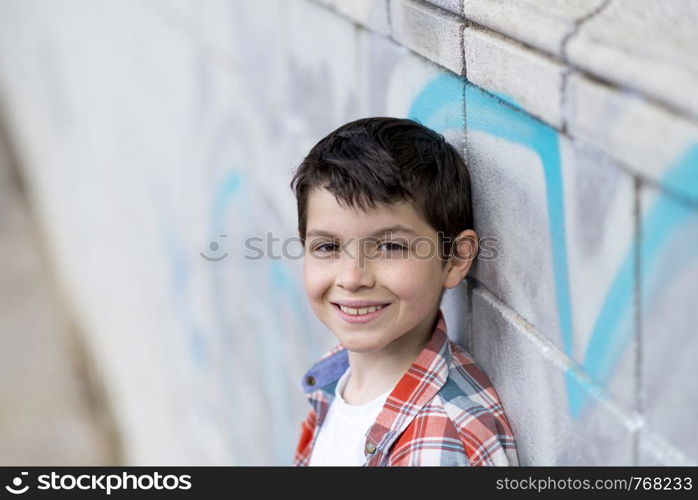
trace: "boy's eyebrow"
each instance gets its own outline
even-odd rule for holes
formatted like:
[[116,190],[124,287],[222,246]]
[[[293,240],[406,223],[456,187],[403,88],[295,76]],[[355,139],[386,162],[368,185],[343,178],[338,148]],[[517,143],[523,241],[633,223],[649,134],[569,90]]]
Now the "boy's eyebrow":
[[[416,231],[408,227],[400,225],[393,226],[380,229],[371,234],[372,237],[383,235],[387,233],[396,233],[400,232],[415,235],[417,235]],[[311,230],[306,233],[306,237],[317,236],[325,236],[333,238],[337,238],[338,237],[331,232],[317,229],[319,230]]]

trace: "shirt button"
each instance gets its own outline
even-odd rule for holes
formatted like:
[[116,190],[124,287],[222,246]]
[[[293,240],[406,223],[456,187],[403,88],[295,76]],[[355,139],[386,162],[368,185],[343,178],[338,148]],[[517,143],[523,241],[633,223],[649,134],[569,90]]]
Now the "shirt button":
[[376,450],[376,448],[374,444],[369,442],[368,444],[367,442],[365,449],[368,454],[373,454]]
[[311,375],[310,375],[306,377],[306,384],[309,386],[314,386],[316,382],[315,377],[314,377]]

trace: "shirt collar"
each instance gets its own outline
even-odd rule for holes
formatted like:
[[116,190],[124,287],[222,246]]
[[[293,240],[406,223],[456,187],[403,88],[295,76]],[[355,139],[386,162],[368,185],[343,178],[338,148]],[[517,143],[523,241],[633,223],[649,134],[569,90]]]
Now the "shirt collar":
[[[451,350],[444,317],[440,308],[437,314],[436,325],[428,342],[410,367],[392,390],[374,424],[367,435],[367,444],[371,443],[379,453],[388,450],[394,441],[420,411],[435,395],[445,383],[448,377],[448,366],[451,355]],[[307,371],[303,379],[304,391],[317,412],[317,426],[321,425],[329,405],[334,397],[334,392],[337,382],[348,366],[348,352],[343,346],[337,345]]]

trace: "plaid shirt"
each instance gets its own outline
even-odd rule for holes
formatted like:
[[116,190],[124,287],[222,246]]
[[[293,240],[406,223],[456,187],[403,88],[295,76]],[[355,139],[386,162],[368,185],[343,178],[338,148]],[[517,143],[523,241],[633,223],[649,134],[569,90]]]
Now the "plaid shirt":
[[[374,424],[367,432],[365,446],[366,466],[415,466],[426,465],[451,466],[518,465],[515,441],[509,424],[498,396],[485,374],[462,348],[448,339],[443,314],[439,309],[436,327],[430,340],[414,362],[392,390]],[[301,434],[293,462],[296,466],[307,466],[320,428],[333,399],[337,382],[348,366],[347,350],[338,344],[304,375],[303,386],[312,408],[301,426]]]

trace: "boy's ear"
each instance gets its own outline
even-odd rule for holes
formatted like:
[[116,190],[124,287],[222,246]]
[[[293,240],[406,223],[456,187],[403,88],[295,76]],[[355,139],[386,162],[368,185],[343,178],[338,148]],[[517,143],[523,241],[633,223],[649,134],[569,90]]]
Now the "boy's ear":
[[454,241],[451,259],[447,267],[448,271],[444,286],[447,288],[454,288],[465,278],[478,251],[478,238],[477,233],[473,230],[469,229],[462,232],[458,235]]

